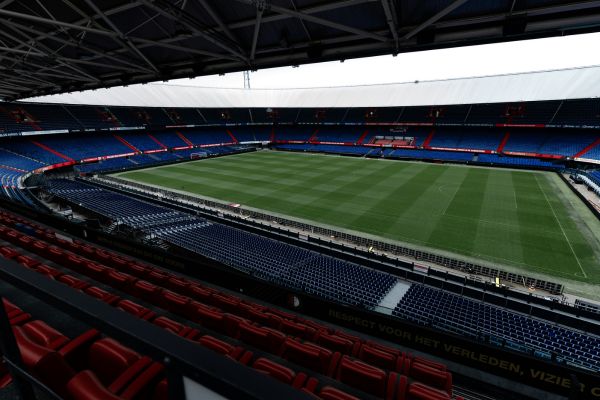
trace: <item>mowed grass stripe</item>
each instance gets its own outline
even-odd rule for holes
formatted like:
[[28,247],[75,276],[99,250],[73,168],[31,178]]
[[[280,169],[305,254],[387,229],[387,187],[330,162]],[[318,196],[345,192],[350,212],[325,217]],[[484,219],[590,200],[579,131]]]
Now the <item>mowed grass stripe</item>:
[[[569,217],[568,212],[559,197],[550,196],[554,189],[547,177],[537,178],[537,182],[544,197],[547,202],[559,228],[565,238],[570,251],[580,271],[576,271],[576,275],[580,273],[585,278],[587,278],[587,272],[584,266],[588,262],[593,261],[594,257],[593,249],[591,249],[581,231],[573,219]],[[577,268],[573,266],[574,271]]]
[[[486,186],[482,189],[484,194],[477,231],[472,254],[477,257],[487,258],[503,263],[506,259],[513,260],[523,259],[523,251],[520,239],[520,227],[518,223],[517,206],[513,183],[513,173],[507,173],[501,170],[490,170]],[[498,225],[502,225],[502,229],[498,229]]]
[[[558,191],[546,173],[405,162],[373,160],[360,158],[275,152],[257,152],[148,169],[119,174],[126,178],[223,200],[396,240],[439,249],[557,276],[591,282],[600,282],[597,253],[574,220],[578,218],[574,207],[553,194]],[[587,281],[579,266],[577,259],[588,276]],[[588,229],[585,235],[600,236]]]
[[[475,168],[467,170],[467,174],[449,205],[443,214],[439,218],[435,228],[428,239],[428,244],[435,246],[442,246],[443,249],[470,255],[476,239],[477,230],[482,206],[484,193],[481,189],[486,184],[489,170]],[[456,218],[463,220],[457,224]]]
[[517,211],[520,227],[520,240],[523,251],[523,262],[528,268],[565,277],[574,278],[578,271],[578,267],[567,242],[566,242],[558,224],[543,195],[537,182],[535,174],[521,174],[514,177],[518,210]]

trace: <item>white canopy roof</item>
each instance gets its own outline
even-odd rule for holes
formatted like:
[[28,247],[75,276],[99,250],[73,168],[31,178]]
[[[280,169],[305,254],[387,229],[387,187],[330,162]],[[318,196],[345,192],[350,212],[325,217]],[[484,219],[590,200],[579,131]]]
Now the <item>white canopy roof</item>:
[[288,89],[234,89],[212,88],[155,83],[46,96],[23,100],[31,102],[99,105],[122,106],[219,108],[252,107],[274,107],[278,108],[293,107],[370,107],[462,104],[595,98],[600,96],[600,65],[560,70],[445,80],[344,87]]

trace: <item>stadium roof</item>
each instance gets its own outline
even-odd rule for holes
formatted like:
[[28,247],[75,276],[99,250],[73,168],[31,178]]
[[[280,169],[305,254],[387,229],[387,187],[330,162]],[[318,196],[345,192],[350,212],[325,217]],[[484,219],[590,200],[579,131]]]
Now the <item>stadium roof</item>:
[[124,106],[225,108],[248,107],[324,107],[374,107],[465,104],[592,98],[600,97],[600,66],[592,66],[559,70],[467,78],[387,84],[322,88],[276,89],[233,89],[161,84],[144,84],[38,97],[26,100],[32,102]]
[[33,1],[0,0],[0,97],[9,100],[58,93],[228,72],[403,52],[596,31],[600,29],[600,1],[514,0],[232,0],[55,0]]

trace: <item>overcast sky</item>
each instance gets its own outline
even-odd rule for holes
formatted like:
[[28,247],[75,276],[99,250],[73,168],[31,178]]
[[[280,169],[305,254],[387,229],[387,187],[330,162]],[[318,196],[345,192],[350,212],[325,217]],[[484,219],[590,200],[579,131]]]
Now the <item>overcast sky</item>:
[[[251,88],[285,88],[342,86],[431,80],[524,72],[568,68],[581,66],[600,65],[600,33],[588,34],[457,48],[401,54],[397,56],[384,56],[317,64],[303,65],[296,68],[288,67],[261,70],[251,73]],[[243,84],[242,72],[223,75],[174,80],[168,83],[209,87],[242,88]]]

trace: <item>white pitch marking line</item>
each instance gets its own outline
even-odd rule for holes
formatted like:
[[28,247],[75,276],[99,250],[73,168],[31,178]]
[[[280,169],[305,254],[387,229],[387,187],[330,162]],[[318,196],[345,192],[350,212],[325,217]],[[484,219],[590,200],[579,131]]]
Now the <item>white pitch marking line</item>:
[[575,252],[571,243],[566,234],[562,225],[559,220],[553,207],[549,201],[547,196],[545,192],[539,183],[537,176],[534,175],[537,184],[544,196],[547,203],[550,207],[553,214],[569,246],[582,272],[584,277],[587,278],[587,275],[584,270]]

